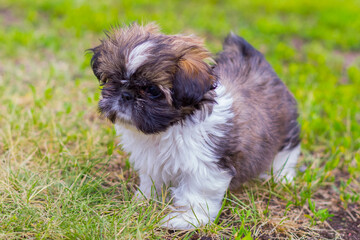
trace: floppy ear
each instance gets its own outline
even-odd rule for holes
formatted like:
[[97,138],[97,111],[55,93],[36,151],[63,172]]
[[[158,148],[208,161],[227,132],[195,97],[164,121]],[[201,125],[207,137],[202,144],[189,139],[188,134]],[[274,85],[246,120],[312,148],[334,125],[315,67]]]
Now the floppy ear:
[[173,103],[176,108],[184,107],[189,106],[197,106],[203,99],[205,93],[212,89],[215,82],[215,76],[213,75],[212,68],[203,60],[210,59],[210,55],[208,51],[202,47],[194,45],[195,46],[191,46],[184,50],[183,55],[178,62],[178,69],[174,76],[173,89]]
[[101,78],[101,74],[99,70],[99,67],[100,63],[99,58],[101,55],[101,45],[98,46],[92,49],[89,49],[93,54],[90,64],[94,74],[98,79],[100,82]]

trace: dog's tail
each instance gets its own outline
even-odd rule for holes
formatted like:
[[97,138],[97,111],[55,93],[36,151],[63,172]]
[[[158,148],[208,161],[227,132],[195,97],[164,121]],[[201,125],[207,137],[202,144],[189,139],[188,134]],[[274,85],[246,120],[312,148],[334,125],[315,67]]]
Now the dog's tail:
[[221,75],[230,79],[238,79],[241,75],[244,79],[245,82],[246,76],[256,73],[261,74],[265,72],[276,75],[269,64],[265,59],[262,53],[257,50],[243,38],[234,34],[235,33],[230,33],[226,38],[223,44],[223,51],[218,54],[216,58],[216,71]]
[[233,52],[238,54],[244,57],[253,57],[255,56],[262,57],[262,54],[258,51],[242,37],[238,36],[232,32],[225,38],[223,45],[223,48],[225,52]]

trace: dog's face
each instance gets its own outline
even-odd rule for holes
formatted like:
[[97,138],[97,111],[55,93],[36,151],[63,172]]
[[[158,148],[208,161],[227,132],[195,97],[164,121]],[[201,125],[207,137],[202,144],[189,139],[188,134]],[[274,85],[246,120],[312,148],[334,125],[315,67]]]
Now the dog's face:
[[211,60],[209,52],[203,47],[202,42],[198,38],[177,35],[169,36],[161,34],[156,25],[151,24],[144,26],[135,24],[121,29],[114,29],[102,40],[100,45],[92,49],[94,54],[91,61],[91,65],[94,73],[102,85],[102,98],[99,103],[99,109],[101,113],[114,123],[130,124],[146,134],[150,134],[165,131],[168,127],[190,115],[204,103],[212,100],[212,90],[216,80],[211,68],[205,61]]

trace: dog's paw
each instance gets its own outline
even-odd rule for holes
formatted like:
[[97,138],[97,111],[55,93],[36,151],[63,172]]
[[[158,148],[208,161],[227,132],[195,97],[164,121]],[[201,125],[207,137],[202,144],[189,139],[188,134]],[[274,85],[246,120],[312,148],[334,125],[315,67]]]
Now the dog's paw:
[[294,178],[296,177],[296,173],[294,169],[287,169],[285,170],[279,174],[278,178],[282,183],[287,184],[293,184]]
[[[276,182],[280,182],[284,184],[293,184],[294,178],[296,177],[296,173],[294,169],[286,169],[279,173],[275,173],[273,176]],[[265,173],[261,173],[259,176],[260,179],[264,180],[268,180],[271,178],[271,174]]]
[[190,210],[184,212],[176,211],[169,214],[162,220],[162,227],[163,227],[174,230],[185,230],[194,229],[207,224],[210,222],[210,217],[205,214],[201,214],[199,213],[197,214]]

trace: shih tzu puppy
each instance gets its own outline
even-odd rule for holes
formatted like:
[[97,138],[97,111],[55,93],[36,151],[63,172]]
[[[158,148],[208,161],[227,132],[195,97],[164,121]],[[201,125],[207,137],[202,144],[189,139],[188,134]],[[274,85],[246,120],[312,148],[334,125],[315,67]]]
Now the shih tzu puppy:
[[102,86],[102,97],[99,103],[100,112],[114,124],[124,150],[131,153],[130,160],[140,177],[140,185],[136,197],[151,197],[154,193],[161,193],[162,185],[170,188],[174,209],[164,220],[164,225],[172,229],[188,229],[209,223],[215,219],[221,207],[222,200],[227,189],[237,189],[245,181],[270,171],[278,178],[290,180],[295,176],[295,166],[300,150],[299,126],[297,120],[297,105],[293,96],[262,55],[241,37],[231,34],[225,39],[222,50],[213,61],[210,53],[204,46],[202,40],[192,36],[162,34],[155,24],[142,25],[134,24],[127,27],[111,29],[100,45],[92,49],[93,55],[91,62],[92,69]]

